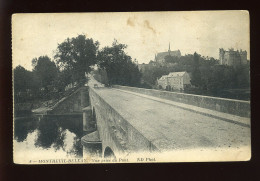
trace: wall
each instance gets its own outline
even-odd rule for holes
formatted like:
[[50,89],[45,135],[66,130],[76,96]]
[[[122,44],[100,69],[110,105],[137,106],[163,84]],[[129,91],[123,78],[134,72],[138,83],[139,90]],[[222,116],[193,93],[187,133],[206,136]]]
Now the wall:
[[65,97],[58,102],[58,103],[54,105],[51,111],[48,111],[48,114],[59,114],[78,113],[82,113],[82,108],[87,107],[89,104],[88,92],[88,88],[86,87],[82,87],[78,89],[77,90],[67,97]]
[[115,154],[120,153],[124,153],[142,151],[147,151],[156,150],[156,147],[133,127],[129,124],[127,120],[126,120],[103,99],[94,88],[90,88],[89,90],[91,106],[93,110],[91,111],[93,112],[95,111],[97,123],[97,129],[99,132],[100,138],[102,141],[102,151],[103,155],[106,147],[110,147]]
[[124,86],[115,85],[112,87],[116,88],[143,94],[157,97],[165,99],[183,103],[200,107],[218,111],[244,117],[250,117],[250,102],[248,101],[237,100],[231,99],[220,98],[205,96],[198,95],[188,94],[173,92],[162,91],[158,90],[130,87]]
[[163,79],[158,79],[158,86],[161,86],[163,88],[161,89],[166,89],[167,83],[167,78]]
[[190,85],[191,83],[191,81],[190,83],[191,79],[188,73],[186,72],[183,77],[183,85]]
[[227,59],[227,65],[232,66],[237,66],[241,64],[241,58],[239,53],[235,51],[227,51],[229,52],[225,52],[224,59]]
[[183,89],[182,79],[184,78],[180,77],[168,77],[168,84],[172,87],[170,88],[181,90],[179,89]]

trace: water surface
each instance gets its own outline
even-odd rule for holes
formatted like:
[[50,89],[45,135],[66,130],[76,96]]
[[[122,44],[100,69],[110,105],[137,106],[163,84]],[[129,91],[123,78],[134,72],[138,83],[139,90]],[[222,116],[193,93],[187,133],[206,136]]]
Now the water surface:
[[83,153],[82,152],[82,146],[80,140],[82,136],[82,114],[78,114],[76,115],[58,115],[36,116],[17,118],[15,119],[14,132],[14,157],[17,159],[23,159],[30,160],[41,159],[74,158],[81,158]]

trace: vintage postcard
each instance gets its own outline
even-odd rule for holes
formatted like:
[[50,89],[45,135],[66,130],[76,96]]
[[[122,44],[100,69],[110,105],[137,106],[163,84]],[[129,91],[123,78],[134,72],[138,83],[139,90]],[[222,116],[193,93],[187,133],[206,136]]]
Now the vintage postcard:
[[13,14],[12,19],[13,100],[14,115],[13,140],[13,161],[17,164],[69,164],[182,162],[245,161],[251,160],[250,87],[250,19],[248,11],[235,10],[233,11],[197,11],[163,12],[69,13],[43,13]]

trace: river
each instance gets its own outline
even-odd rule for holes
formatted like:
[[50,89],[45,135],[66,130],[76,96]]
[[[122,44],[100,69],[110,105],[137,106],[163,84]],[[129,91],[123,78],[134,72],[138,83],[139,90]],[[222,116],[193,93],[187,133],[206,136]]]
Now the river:
[[81,139],[83,133],[82,128],[82,114],[77,114],[73,115],[55,115],[37,116],[35,115],[27,117],[16,117],[14,121],[14,154],[15,160],[29,160],[67,158],[82,158],[83,150],[80,139]]

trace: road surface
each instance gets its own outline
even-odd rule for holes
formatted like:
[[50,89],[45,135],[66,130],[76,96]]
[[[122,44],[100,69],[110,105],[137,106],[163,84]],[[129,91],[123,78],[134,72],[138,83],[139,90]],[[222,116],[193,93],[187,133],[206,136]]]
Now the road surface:
[[[153,98],[139,94],[112,88],[95,88],[95,91],[123,117],[136,129],[155,145],[160,151],[172,150],[176,149],[181,150],[193,148],[237,148],[245,146],[250,146],[250,120],[246,118],[241,118],[241,122],[248,122],[248,124],[236,124],[231,121],[225,121],[216,117],[213,117],[193,111],[186,109],[176,106],[176,102],[161,99],[157,98]],[[198,110],[204,111],[208,109],[198,108]],[[240,117],[236,116],[235,119],[240,121]],[[222,116],[225,115],[220,113]]]

